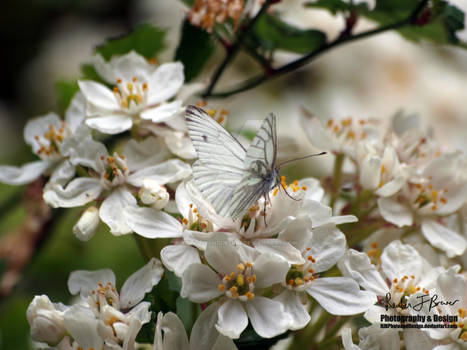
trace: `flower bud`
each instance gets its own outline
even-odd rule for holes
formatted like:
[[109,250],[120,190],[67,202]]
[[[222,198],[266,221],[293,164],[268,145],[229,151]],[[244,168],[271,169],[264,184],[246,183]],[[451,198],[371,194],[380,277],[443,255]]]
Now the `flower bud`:
[[92,238],[99,225],[99,211],[95,206],[91,206],[85,210],[78,222],[77,222],[73,228],[73,232],[77,237],[79,239],[83,241],[87,241]]
[[165,188],[157,183],[157,181],[149,179],[143,179],[143,185],[140,189],[139,193],[139,197],[144,204],[149,205],[155,209],[159,210],[164,208],[168,204],[169,200],[169,194]]
[[35,296],[27,310],[27,318],[31,328],[31,336],[33,340],[46,343],[51,346],[57,345],[63,338],[66,334],[66,330],[63,322],[62,312],[56,310],[54,306],[46,295],[39,296]]

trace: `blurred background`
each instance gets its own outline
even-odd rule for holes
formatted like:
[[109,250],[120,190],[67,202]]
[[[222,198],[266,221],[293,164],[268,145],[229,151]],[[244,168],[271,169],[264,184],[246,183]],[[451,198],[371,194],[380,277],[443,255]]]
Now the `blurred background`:
[[[266,83],[254,89],[225,99],[212,100],[212,106],[230,109],[229,125],[234,130],[240,128],[246,119],[263,119],[268,112],[275,112],[279,120],[279,134],[293,139],[304,152],[310,147],[298,123],[300,107],[304,106],[315,114],[332,117],[370,117],[387,121],[398,110],[421,114],[424,125],[432,125],[436,135],[446,148],[459,148],[467,152],[467,50],[435,46],[425,43],[416,44],[407,41],[394,32],[390,32],[345,45],[332,50],[301,70]],[[137,23],[149,22],[167,30],[166,40],[167,48],[159,58],[161,62],[172,61],[180,33],[180,26],[188,10],[180,1],[171,0],[5,0],[0,13],[1,61],[0,110],[0,164],[20,164],[33,158],[22,138],[22,129],[28,119],[52,111],[62,112],[57,104],[56,82],[76,79],[80,73],[80,66],[89,61],[94,47],[108,38],[125,34]],[[47,294],[52,301],[68,303],[70,298],[66,284],[69,273],[77,269],[112,268],[116,273],[118,286],[143,263],[135,242],[130,236],[114,238],[103,228],[87,243],[79,242],[70,231],[80,214],[80,209],[65,211],[46,239],[37,243],[41,249],[27,266],[19,283],[8,297],[0,299],[0,349],[30,349],[31,345],[25,311],[34,295]],[[28,195],[22,187],[0,185],[0,257],[14,249],[20,264],[29,247],[18,237],[18,224],[27,218],[24,207],[13,205]],[[335,38],[343,28],[344,20],[321,10],[303,9],[301,0],[286,0],[274,7],[285,21],[303,28],[317,28],[327,33],[329,39]],[[227,88],[258,70],[256,63],[241,54],[223,77],[217,88]],[[214,68],[224,54],[220,48],[208,66]],[[286,62],[294,58],[292,54],[276,55],[277,63]],[[358,24],[357,31],[374,25],[362,19]],[[198,80],[205,83],[212,72],[209,67]],[[466,11],[466,0],[450,1]],[[0,259],[0,273],[7,264]],[[467,30],[459,34],[467,42]]]

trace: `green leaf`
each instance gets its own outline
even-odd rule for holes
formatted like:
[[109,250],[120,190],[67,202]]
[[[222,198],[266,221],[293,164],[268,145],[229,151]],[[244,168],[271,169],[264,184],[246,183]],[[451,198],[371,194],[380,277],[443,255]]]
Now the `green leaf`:
[[68,107],[75,93],[80,89],[76,80],[69,81],[67,80],[60,80],[55,83],[55,88],[57,96],[57,103],[59,111],[63,114]]
[[183,24],[181,39],[175,55],[175,60],[180,60],[184,65],[185,81],[190,81],[200,74],[206,63],[213,53],[215,47],[211,37],[207,32],[193,25],[186,19]]
[[239,339],[234,339],[235,344],[239,350],[269,349],[271,346],[275,345],[278,341],[287,337],[290,334],[290,330],[282,334],[272,338],[262,338],[255,332],[250,323],[246,329],[242,333]]
[[187,6],[192,7],[194,5],[195,1],[196,0],[182,0],[182,2],[184,2]]
[[104,59],[108,61],[114,55],[122,55],[133,50],[147,58],[153,58],[165,47],[164,40],[165,32],[148,24],[143,24],[133,29],[129,34],[118,38],[110,39],[105,43],[96,48],[96,52],[102,55]]
[[255,39],[261,46],[267,50],[272,50],[279,49],[303,54],[313,51],[317,49],[326,43],[326,37],[324,33],[318,30],[311,29],[307,30],[298,29],[282,21],[276,17],[268,14],[265,14],[256,24],[254,30]]
[[192,303],[187,299],[178,296],[176,303],[177,307],[177,314],[181,320],[188,334],[190,332],[196,320],[197,316],[200,312],[200,308],[199,304]]

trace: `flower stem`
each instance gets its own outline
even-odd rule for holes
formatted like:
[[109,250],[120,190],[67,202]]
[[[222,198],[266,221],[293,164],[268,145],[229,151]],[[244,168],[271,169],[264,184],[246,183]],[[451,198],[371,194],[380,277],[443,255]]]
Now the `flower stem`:
[[345,154],[337,154],[334,161],[333,180],[333,192],[330,203],[330,207],[334,210],[334,206],[337,199],[339,195],[342,181],[342,177],[343,171],[342,173],[343,163],[345,158]]
[[135,239],[139,249],[143,257],[146,261],[148,261],[153,257],[155,256],[152,249],[151,250],[151,245],[150,240],[137,234],[133,233],[133,236]]
[[270,69],[261,74],[251,78],[240,84],[236,87],[226,91],[217,93],[212,93],[216,80],[205,93],[203,97],[227,97],[253,88],[270,79],[277,77],[295,70],[309,63],[323,53],[336,47],[342,44],[358,40],[390,30],[402,28],[413,23],[427,4],[429,0],[422,0],[407,18],[375,29],[362,32],[355,35],[350,35],[340,36],[335,40],[326,44],[294,61],[275,69]]

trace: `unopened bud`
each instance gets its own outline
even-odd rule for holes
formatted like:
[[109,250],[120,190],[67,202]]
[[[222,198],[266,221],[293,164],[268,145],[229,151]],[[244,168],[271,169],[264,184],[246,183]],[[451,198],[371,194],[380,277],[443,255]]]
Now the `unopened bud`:
[[83,241],[87,241],[92,238],[98,227],[99,223],[99,211],[95,206],[91,206],[85,210],[78,222],[77,222],[73,228],[73,232],[77,237],[79,239]]
[[149,205],[155,209],[159,210],[164,208],[168,204],[169,200],[169,194],[165,188],[157,183],[157,181],[149,179],[143,180],[143,185],[140,189],[139,193],[139,197],[144,204]]
[[31,336],[33,340],[40,342],[44,342],[51,346],[57,345],[63,338],[66,334],[63,318],[63,313],[57,310],[46,295],[42,295],[40,296],[35,296],[27,310],[27,318],[31,328]]

